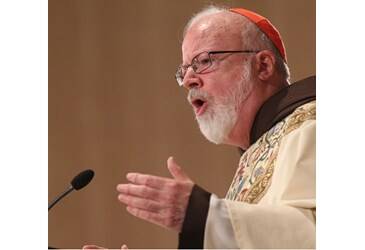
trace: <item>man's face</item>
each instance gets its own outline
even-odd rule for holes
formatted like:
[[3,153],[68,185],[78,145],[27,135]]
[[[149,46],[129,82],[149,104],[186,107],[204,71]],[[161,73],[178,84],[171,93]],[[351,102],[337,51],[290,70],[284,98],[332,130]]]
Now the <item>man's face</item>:
[[[212,56],[213,62],[212,66],[205,71],[199,74],[195,73],[190,67],[187,71],[184,80],[184,85],[189,91],[188,99],[194,109],[197,121],[202,132],[208,140],[218,144],[226,142],[230,134],[238,119],[240,107],[249,94],[251,89],[250,78],[250,68],[246,57],[242,54],[217,54]],[[242,50],[240,33],[231,31],[218,26],[209,19],[205,19],[193,25],[187,32],[182,45],[183,61],[184,65],[190,64],[193,58],[202,52]]]

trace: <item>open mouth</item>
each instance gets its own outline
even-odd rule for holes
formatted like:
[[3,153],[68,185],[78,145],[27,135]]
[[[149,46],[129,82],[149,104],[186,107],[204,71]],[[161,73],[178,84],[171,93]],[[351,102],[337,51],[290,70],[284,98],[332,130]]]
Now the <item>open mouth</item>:
[[195,114],[198,116],[203,114],[206,108],[207,104],[208,103],[204,100],[199,98],[195,99],[191,102],[191,103],[194,108]]

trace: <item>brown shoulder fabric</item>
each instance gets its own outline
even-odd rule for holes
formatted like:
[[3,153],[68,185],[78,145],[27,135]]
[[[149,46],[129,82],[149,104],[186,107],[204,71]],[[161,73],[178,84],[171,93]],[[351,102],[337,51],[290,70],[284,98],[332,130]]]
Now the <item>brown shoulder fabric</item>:
[[[266,101],[259,110],[256,116],[251,130],[250,137],[250,143],[251,145],[257,141],[262,135],[277,123],[292,113],[295,109],[304,104],[311,101],[316,100],[316,76],[312,76],[296,82],[281,90]],[[240,154],[243,154],[245,151],[240,148],[239,149]]]

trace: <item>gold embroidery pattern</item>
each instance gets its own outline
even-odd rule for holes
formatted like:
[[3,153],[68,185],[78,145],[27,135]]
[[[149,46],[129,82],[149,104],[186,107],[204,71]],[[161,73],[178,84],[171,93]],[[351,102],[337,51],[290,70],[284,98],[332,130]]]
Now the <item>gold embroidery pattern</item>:
[[265,194],[270,185],[275,166],[277,156],[279,149],[280,143],[283,137],[301,126],[306,120],[312,120],[316,118],[316,102],[313,101],[297,108],[291,115],[278,123],[266,133],[258,139],[258,141],[249,148],[241,157],[238,168],[226,196],[226,199],[251,203],[258,203]]
[[270,162],[270,163],[264,175],[255,182],[249,190],[249,191],[246,197],[244,197],[243,201],[249,203],[257,203],[263,197],[265,193],[263,191],[268,187],[271,182],[271,178],[273,174],[275,159]]
[[[285,135],[289,134],[292,131],[298,128],[304,121],[308,120],[312,120],[316,119],[316,103],[310,102],[312,103],[310,103],[300,107],[291,115],[283,135]],[[308,107],[304,107],[307,106],[308,105]]]

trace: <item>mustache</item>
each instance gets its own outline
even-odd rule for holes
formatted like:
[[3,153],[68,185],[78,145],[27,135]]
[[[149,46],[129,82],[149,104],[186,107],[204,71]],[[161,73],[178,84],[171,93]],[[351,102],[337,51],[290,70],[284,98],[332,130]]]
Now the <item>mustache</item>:
[[194,100],[197,99],[201,99],[207,101],[211,99],[212,98],[209,94],[204,91],[200,90],[202,89],[198,89],[192,88],[194,89],[190,89],[188,94],[187,99],[190,103]]

